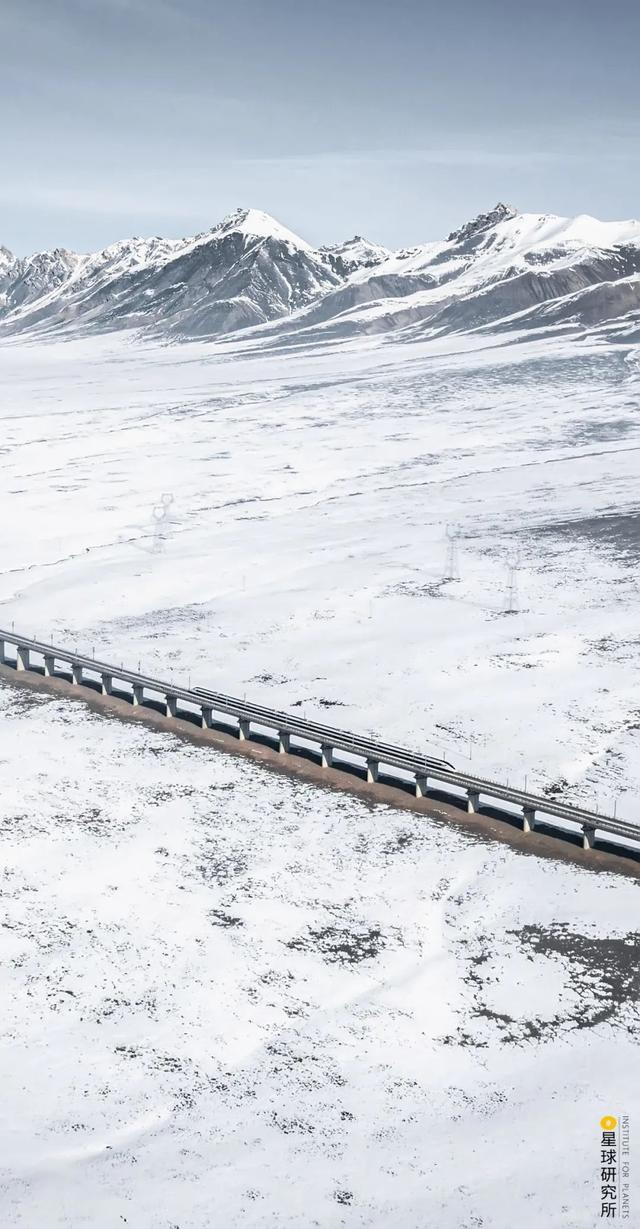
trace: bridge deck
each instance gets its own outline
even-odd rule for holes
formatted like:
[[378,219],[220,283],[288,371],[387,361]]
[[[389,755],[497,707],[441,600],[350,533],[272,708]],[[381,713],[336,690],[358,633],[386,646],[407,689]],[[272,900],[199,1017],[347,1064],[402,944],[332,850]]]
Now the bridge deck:
[[18,653],[35,653],[46,659],[69,665],[73,671],[88,672],[129,685],[141,694],[146,690],[188,704],[200,711],[209,710],[231,717],[239,723],[250,723],[276,732],[280,738],[284,735],[364,761],[377,772],[380,765],[415,776],[416,786],[427,779],[465,793],[475,810],[481,797],[507,803],[532,817],[537,814],[553,817],[578,825],[584,833],[601,832],[640,844],[640,826],[613,816],[607,816],[583,807],[508,786],[476,775],[458,771],[446,761],[370,737],[359,735],[203,688],[184,687],[131,670],[15,633],[0,629],[0,644],[4,661],[4,643],[14,645]]

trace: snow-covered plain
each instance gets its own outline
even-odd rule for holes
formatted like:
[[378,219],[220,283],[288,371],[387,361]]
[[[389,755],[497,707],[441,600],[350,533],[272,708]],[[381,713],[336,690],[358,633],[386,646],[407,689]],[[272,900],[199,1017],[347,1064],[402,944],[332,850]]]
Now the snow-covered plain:
[[[440,824],[271,775],[256,765],[91,714],[83,706],[0,686],[2,877],[2,1075],[0,1204],[7,1227],[178,1229],[348,1225],[379,1229],[586,1229],[599,1223],[599,1121],[604,1112],[637,1115],[637,881],[526,856]],[[0,622],[165,677],[211,685],[439,753],[461,765],[639,818],[638,456],[640,445],[637,350],[598,339],[461,338],[401,345],[375,338],[305,349],[255,337],[214,344],[152,345],[122,335],[64,342],[0,341],[2,551]],[[451,570],[447,527],[460,529]]]
[[2,1004],[0,1150],[2,1225],[27,1229],[108,1229],[124,1223],[140,1229],[238,1229],[253,1226],[484,1229],[586,1229],[599,1223],[599,1120],[604,1113],[640,1114],[637,1072],[637,881],[532,858],[432,822],[282,778],[246,762],[90,713],[83,706],[1,685],[0,691],[3,773],[0,813],[3,849]]
[[[0,582],[0,623],[131,664],[159,677],[174,677],[315,715],[428,750],[485,773],[565,795],[636,820],[640,793],[640,647],[638,615],[640,404],[638,350],[597,340],[451,338],[405,345],[372,339],[300,350],[253,341],[153,347],[120,336],[52,344],[0,342],[3,436],[1,464],[4,544]],[[456,579],[449,580],[447,528],[458,528]],[[509,603],[509,564],[516,564],[517,594]]]

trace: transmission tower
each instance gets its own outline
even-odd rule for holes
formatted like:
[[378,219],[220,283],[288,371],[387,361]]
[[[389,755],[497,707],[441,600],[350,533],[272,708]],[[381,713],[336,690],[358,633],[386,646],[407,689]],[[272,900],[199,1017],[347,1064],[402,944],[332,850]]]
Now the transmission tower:
[[521,561],[520,553],[507,555],[506,561],[508,571],[505,598],[504,612],[509,614],[516,613],[518,609],[518,572],[520,567]]
[[459,579],[459,569],[458,542],[460,535],[460,531],[457,526],[446,526],[447,550],[447,555],[445,571],[443,579],[447,581]]

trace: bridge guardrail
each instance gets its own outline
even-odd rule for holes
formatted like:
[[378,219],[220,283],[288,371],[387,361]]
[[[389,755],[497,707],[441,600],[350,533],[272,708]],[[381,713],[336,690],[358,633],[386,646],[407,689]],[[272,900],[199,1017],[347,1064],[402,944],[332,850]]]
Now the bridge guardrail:
[[15,645],[18,654],[34,652],[49,660],[63,662],[80,671],[87,670],[106,678],[131,684],[134,696],[145,689],[193,705],[202,711],[210,709],[238,720],[240,730],[249,722],[319,745],[324,757],[325,745],[331,749],[366,760],[368,773],[375,771],[371,779],[376,780],[380,764],[403,771],[416,777],[416,793],[428,779],[466,792],[470,810],[476,810],[481,796],[521,808],[526,823],[538,814],[559,818],[582,827],[586,843],[592,844],[595,829],[640,843],[640,827],[628,821],[506,785],[476,775],[458,771],[446,761],[364,736],[354,734],[199,687],[187,688],[81,654],[11,632],[0,629],[1,658],[4,662],[4,643]]

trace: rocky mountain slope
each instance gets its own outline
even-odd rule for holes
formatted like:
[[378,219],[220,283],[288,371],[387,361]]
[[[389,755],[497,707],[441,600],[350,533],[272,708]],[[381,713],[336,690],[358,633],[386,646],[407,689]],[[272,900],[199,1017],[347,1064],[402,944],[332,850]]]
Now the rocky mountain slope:
[[131,327],[173,337],[211,337],[266,324],[280,334],[312,331],[324,336],[396,332],[431,334],[477,330],[597,327],[610,321],[628,337],[640,337],[640,221],[608,223],[584,215],[573,219],[541,214],[519,214],[512,206],[501,204],[452,231],[447,239],[393,253],[358,236],[341,244],[316,249],[258,209],[240,210],[204,234],[185,240],[131,239],[86,256],[59,249],[20,259],[0,247],[0,335],[37,331],[101,332]]
[[[16,262],[6,281],[0,307],[2,329],[7,332],[68,327],[101,331],[125,327],[159,327],[165,332],[194,335],[223,333],[291,313],[334,287],[341,280],[330,263],[307,244],[266,215],[254,210],[239,211],[208,232],[189,240],[137,239],[114,245],[96,254],[68,259],[65,277],[52,270],[48,281],[43,277],[40,296],[21,300],[19,292],[25,262]],[[45,256],[30,258],[43,268]]]
[[571,220],[551,215],[521,214],[502,204],[450,234],[447,240],[399,252],[378,264],[374,270],[358,270],[346,283],[307,308],[295,321],[296,328],[318,328],[343,334],[410,330],[410,334],[466,331],[480,329],[525,329],[564,325],[594,326],[609,320],[623,321],[631,327],[640,310],[640,222],[604,223],[585,215]]

